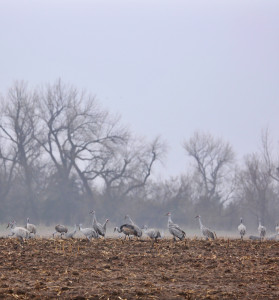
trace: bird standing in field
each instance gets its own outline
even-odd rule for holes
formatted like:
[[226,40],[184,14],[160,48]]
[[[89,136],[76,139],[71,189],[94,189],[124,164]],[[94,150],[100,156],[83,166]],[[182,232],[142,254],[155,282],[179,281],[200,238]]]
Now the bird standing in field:
[[149,228],[145,225],[143,228],[144,233],[148,236],[153,240],[157,241],[158,238],[161,238],[161,234],[159,230],[153,228]]
[[279,224],[277,222],[275,229],[276,233],[279,234]]
[[20,227],[16,226],[16,222],[14,221],[8,223],[7,228],[11,227],[11,235],[8,236],[16,236],[19,240],[20,238],[20,242],[23,243],[24,239],[28,239],[30,237],[30,233],[26,228],[22,227]]
[[135,224],[132,220],[129,215],[125,215],[125,218],[123,219],[128,219],[128,220],[132,226],[133,226],[135,231],[137,232],[136,236],[139,237],[143,236],[142,235],[142,231],[139,226]]
[[246,232],[246,227],[243,223],[243,219],[241,217],[240,220],[240,224],[238,226],[238,230],[240,234],[242,241],[243,239],[243,238]]
[[173,223],[172,219],[171,218],[171,213],[169,212],[165,215],[168,216],[168,227],[169,231],[173,237],[173,239],[175,242],[177,237],[179,240],[183,240],[185,238],[186,234],[177,224]]
[[206,240],[209,239],[213,239],[214,241],[215,237],[214,232],[212,231],[208,228],[203,225],[201,220],[201,216],[197,215],[199,216],[197,216],[194,218],[198,218],[199,222],[200,229],[202,234],[206,239]]
[[59,224],[58,223],[55,227],[55,232],[53,234],[53,238],[56,233],[60,233],[62,239],[62,235],[68,232],[68,228],[66,226]]
[[85,236],[90,242],[92,238],[98,238],[98,235],[96,231],[92,228],[82,228],[82,224],[79,224],[79,229]]
[[109,220],[107,218],[104,224],[103,225],[98,222],[97,223],[96,214],[94,210],[93,209],[90,213],[93,217],[92,222],[92,226],[97,233],[97,234],[102,236],[105,237],[106,231],[106,225]]
[[30,223],[29,220],[29,218],[27,218],[27,223],[25,227],[30,233],[30,234],[32,233],[35,237],[37,230],[35,225]]
[[125,239],[126,239],[128,235],[129,240],[130,238],[130,236],[137,236],[138,233],[135,228],[134,225],[130,224],[124,224],[120,226],[120,229],[119,227],[115,227],[114,229],[114,233],[116,230],[117,232],[125,234]]
[[67,232],[65,235],[66,238],[74,238],[75,233],[76,235],[77,227],[75,223],[73,231]]
[[266,234],[266,227],[261,224],[261,220],[259,218],[258,222],[259,221],[258,231],[260,235],[261,240],[263,240]]

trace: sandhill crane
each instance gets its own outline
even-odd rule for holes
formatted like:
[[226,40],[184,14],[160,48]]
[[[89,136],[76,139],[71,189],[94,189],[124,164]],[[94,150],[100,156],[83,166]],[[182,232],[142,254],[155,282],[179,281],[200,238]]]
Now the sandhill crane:
[[243,223],[243,219],[241,217],[240,219],[240,223],[238,227],[238,230],[240,234],[242,241],[243,239],[243,238],[246,232],[246,227]]
[[260,235],[261,240],[263,240],[266,234],[266,227],[261,224],[261,220],[259,218],[258,223],[259,221],[258,231]]
[[257,236],[250,235],[249,238],[249,239],[254,240],[261,240],[261,238]]
[[29,220],[29,218],[27,218],[27,223],[25,227],[29,232],[34,234],[35,237],[37,230],[35,225],[30,223]]
[[168,216],[168,228],[170,233],[172,234],[174,241],[176,241],[176,238],[180,238],[178,239],[183,240],[185,238],[186,234],[177,224],[173,223],[172,219],[171,218],[171,213],[169,212],[165,215]]
[[278,240],[278,234],[277,233],[268,237],[267,236],[267,240]]
[[198,218],[199,222],[200,229],[202,234],[206,239],[206,240],[212,238],[210,239],[215,239],[215,236],[213,232],[208,228],[203,225],[201,220],[201,216],[200,217],[199,215],[194,218]]
[[119,227],[121,228],[116,227],[114,228],[114,232],[116,231],[120,233],[124,233],[125,234],[125,238],[126,240],[127,235],[130,240],[130,235],[135,236],[137,236],[138,233],[137,232],[134,226],[135,225],[129,224],[124,224]]
[[55,227],[55,232],[53,234],[53,238],[56,233],[60,233],[61,235],[61,239],[62,237],[62,235],[68,232],[68,228],[66,226],[59,224],[58,223]]
[[279,224],[277,222],[275,229],[276,233],[279,234]]
[[89,213],[93,215],[92,225],[93,229],[99,234],[97,235],[100,235],[104,237],[105,237],[106,231],[106,225],[109,220],[107,218],[104,224],[103,225],[97,222],[96,215],[95,211],[93,210]]
[[149,228],[145,225],[143,228],[144,233],[147,235],[153,240],[157,241],[158,238],[161,238],[161,234],[159,230],[153,228]]
[[107,218],[102,226],[104,232],[104,236],[105,236],[107,224],[109,222],[109,218],[108,220]]
[[82,224],[79,224],[79,229],[85,236],[90,242],[92,238],[98,238],[98,234],[97,233],[94,229],[95,228],[82,228]]
[[66,238],[73,238],[77,230],[77,227],[75,223],[73,231],[69,232],[68,231],[65,235]]
[[140,237],[142,236],[142,231],[139,226],[136,225],[132,220],[129,215],[125,215],[124,219],[128,219],[128,220],[132,226],[134,226],[135,231],[136,229],[137,235],[135,236]]
[[26,228],[22,227],[20,227],[16,226],[16,222],[14,221],[8,223],[7,228],[11,227],[11,235],[8,236],[13,236],[15,235],[22,243],[25,238],[29,238],[30,237],[30,233]]

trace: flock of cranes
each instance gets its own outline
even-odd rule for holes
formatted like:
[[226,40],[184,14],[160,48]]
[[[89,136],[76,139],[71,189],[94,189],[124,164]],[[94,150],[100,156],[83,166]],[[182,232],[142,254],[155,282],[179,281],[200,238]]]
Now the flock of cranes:
[[[93,210],[89,212],[92,214],[92,223],[91,227],[83,228],[81,224],[75,225],[73,230],[70,232],[66,226],[59,224],[55,226],[55,232],[51,235],[55,238],[55,234],[60,234],[60,237],[64,236],[66,238],[73,238],[78,229],[89,241],[101,237],[105,237],[107,228],[108,219],[102,224],[97,221],[96,216],[96,212]],[[123,218],[127,221],[119,227],[114,227],[114,232],[123,233],[125,238],[135,237],[140,238],[144,234],[154,241],[156,241],[160,238],[162,238],[161,232],[157,229],[147,227],[146,225],[141,228],[133,221],[129,215],[127,215]],[[27,217],[27,222],[25,227],[17,227],[15,221],[9,222],[7,228],[11,228],[11,234],[8,236],[14,236],[18,238],[22,241],[25,239],[36,236],[37,230],[36,226],[30,223]],[[178,240],[182,240],[186,238],[186,233],[179,226],[172,221],[171,215],[170,211],[164,216],[168,217],[167,225],[169,232],[172,236],[174,241]],[[195,216],[198,220],[201,233],[206,240],[211,239],[213,240],[217,238],[216,233],[205,226],[203,224],[201,220],[201,216]],[[266,233],[266,227],[263,226],[260,219],[258,219],[259,226],[258,227],[259,236],[249,236],[250,239],[255,240],[264,240]],[[246,227],[243,223],[243,219],[241,217],[238,230],[242,241],[246,233]],[[279,224],[277,224],[275,229],[277,233],[267,239],[276,239],[279,234]]]

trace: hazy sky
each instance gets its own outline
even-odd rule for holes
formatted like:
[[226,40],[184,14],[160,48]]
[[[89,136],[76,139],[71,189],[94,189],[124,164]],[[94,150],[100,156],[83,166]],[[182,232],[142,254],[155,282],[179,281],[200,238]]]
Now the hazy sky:
[[169,151],[165,167],[160,172],[170,175],[178,175],[187,168],[186,156],[182,147],[183,140],[189,138],[197,130],[209,132],[216,137],[221,137],[230,142],[241,159],[244,154],[258,151],[261,129],[268,127],[275,142],[279,139],[279,0],[267,1],[222,0],[216,1],[136,0],[132,1],[56,0],[35,1],[29,0],[0,0],[0,91],[3,95],[15,80],[26,80],[32,88],[45,83],[52,83],[59,78],[91,93],[111,112],[120,114],[124,124],[128,124],[135,133],[151,138],[159,135],[169,143]]

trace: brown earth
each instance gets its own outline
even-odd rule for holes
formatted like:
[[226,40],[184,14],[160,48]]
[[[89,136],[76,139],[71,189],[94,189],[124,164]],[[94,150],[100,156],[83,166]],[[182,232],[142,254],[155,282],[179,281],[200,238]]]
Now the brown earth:
[[167,239],[161,240],[152,247],[151,241],[124,240],[116,239],[94,240],[90,242],[80,239],[71,240],[51,239],[33,239],[26,241],[22,247],[17,239],[0,238],[0,299],[48,299],[52,298],[71,299],[219,299],[279,299],[279,242],[269,241],[262,242],[256,241],[224,240],[206,241],[194,239],[176,242]]

